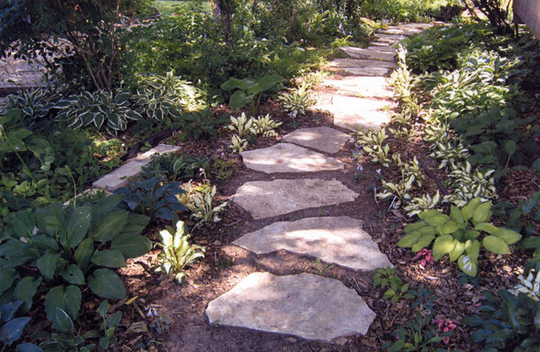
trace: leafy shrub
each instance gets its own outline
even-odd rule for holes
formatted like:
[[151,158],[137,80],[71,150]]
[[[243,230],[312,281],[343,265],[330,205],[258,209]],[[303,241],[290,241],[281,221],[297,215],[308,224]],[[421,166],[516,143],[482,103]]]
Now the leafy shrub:
[[[495,215],[504,216],[508,220],[507,225],[527,237],[533,236],[536,232],[537,224],[540,223],[540,190],[532,195],[528,200],[520,200],[518,206],[515,206],[507,202],[499,202],[494,208]],[[533,243],[533,247],[540,247],[540,243]]]
[[60,204],[54,203],[47,207],[33,211],[20,211],[11,215],[9,231],[2,238],[0,248],[0,280],[1,284],[0,291],[2,301],[13,299],[24,302],[21,311],[28,312],[34,304],[42,304],[37,298],[40,294],[45,294],[44,309],[48,319],[59,332],[66,332],[72,330],[81,306],[82,292],[86,286],[95,294],[103,298],[120,299],[125,297],[125,289],[119,276],[108,268],[117,268],[125,266],[125,259],[143,255],[151,249],[150,241],[140,234],[149,221],[148,217],[132,214],[123,210],[115,210],[121,200],[119,196],[110,196],[92,206],[70,207],[63,208]]
[[290,114],[293,118],[299,115],[305,115],[308,107],[314,104],[316,102],[310,98],[309,92],[305,90],[298,90],[291,93],[284,93],[278,97],[283,109]]
[[516,352],[527,351],[537,351],[540,347],[538,317],[540,313],[539,303],[526,295],[525,293],[520,292],[517,297],[505,290],[499,290],[500,299],[496,299],[494,295],[488,291],[484,291],[485,298],[482,302],[482,306],[478,308],[479,314],[466,316],[462,321],[467,325],[477,329],[470,334],[471,341],[476,344],[483,343],[485,348],[481,351],[512,351]]
[[[398,242],[398,247],[411,248],[413,252],[417,252],[433,243],[433,254],[434,260],[438,260],[448,253],[450,261],[457,261],[460,268],[464,273],[474,277],[477,273],[477,262],[481,245],[487,250],[496,254],[510,254],[509,245],[518,242],[522,236],[511,230],[494,226],[489,222],[492,216],[491,207],[491,202],[482,203],[480,199],[475,198],[462,208],[451,207],[450,216],[444,214],[437,210],[429,210],[419,214],[420,221],[406,226],[404,230],[406,235]],[[481,243],[478,238],[481,234],[485,234]]]
[[182,284],[185,279],[185,268],[190,265],[194,264],[197,260],[204,257],[204,248],[200,246],[188,243],[189,236],[186,225],[182,221],[178,221],[175,225],[176,229],[168,227],[166,230],[159,231],[162,241],[159,245],[163,248],[162,252],[158,255],[159,266],[155,271],[168,275],[174,274],[175,280],[178,284]]
[[226,91],[234,91],[229,100],[229,105],[234,112],[249,103],[251,107],[251,111],[252,115],[255,115],[263,93],[270,91],[276,88],[279,83],[280,83],[286,80],[278,74],[266,76],[259,79],[249,78],[241,80],[235,78],[231,78],[221,85],[221,88]]
[[21,337],[25,327],[31,319],[30,317],[15,317],[17,312],[24,302],[23,301],[7,302],[0,307],[0,324],[2,324],[0,331],[0,342],[5,346],[10,346],[13,342],[17,341]]
[[76,129],[93,124],[99,131],[104,126],[109,134],[115,135],[120,131],[125,131],[128,125],[128,121],[140,119],[141,115],[136,111],[130,108],[128,100],[130,95],[127,91],[116,94],[110,91],[97,91],[93,93],[85,91],[77,95],[72,95],[58,102],[55,107],[61,110],[57,116],[57,120],[67,123],[68,126]]
[[207,183],[194,188],[190,182],[185,187],[188,197],[186,204],[186,206],[191,212],[191,218],[197,220],[201,223],[210,222],[216,222],[220,221],[219,213],[225,210],[228,203],[225,202],[218,206],[214,207],[212,203],[217,191],[216,186],[212,186]]
[[159,155],[157,154],[153,156],[151,162],[142,168],[141,178],[148,179],[158,176],[162,177],[169,182],[173,181],[188,180],[193,178],[200,174],[200,171],[208,169],[212,158],[197,158],[186,154],[182,154],[168,153],[170,154]]
[[172,221],[172,212],[185,211],[188,209],[178,200],[178,195],[185,193],[181,186],[181,182],[176,182],[163,183],[163,177],[156,177],[136,182],[130,182],[127,187],[120,188],[114,191],[114,194],[122,196],[120,204],[122,208],[127,209],[135,213],[147,216],[151,219],[162,219]]
[[386,268],[377,268],[373,280],[374,288],[381,287],[381,289],[386,289],[383,295],[384,300],[389,298],[392,304],[396,304],[401,298],[408,299],[412,299],[417,292],[414,290],[409,290],[409,283],[404,284],[402,280],[397,276],[395,267],[388,267]]

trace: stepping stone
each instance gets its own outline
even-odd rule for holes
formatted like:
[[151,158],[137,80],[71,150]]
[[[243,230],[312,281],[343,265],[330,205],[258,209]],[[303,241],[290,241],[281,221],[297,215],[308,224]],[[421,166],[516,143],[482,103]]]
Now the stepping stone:
[[364,49],[378,51],[386,53],[391,53],[395,54],[396,53],[396,49],[392,46],[388,46],[385,42],[384,44],[386,45],[376,46],[369,46],[366,48]]
[[247,168],[269,174],[274,173],[292,173],[313,172],[335,170],[341,170],[345,168],[341,161],[293,144],[285,143],[280,143],[270,147],[249,151],[242,152],[243,161]]
[[394,44],[399,42],[405,38],[406,37],[402,35],[386,34],[378,34],[377,32],[376,36],[375,36],[378,41]]
[[258,254],[268,253],[283,249],[295,253],[311,255],[326,262],[358,270],[372,270],[392,266],[388,259],[380,250],[369,234],[364,231],[361,226],[362,222],[347,216],[337,217],[307,218],[292,222],[276,222],[257,231],[245,235],[232,243]]
[[408,29],[404,28],[389,28],[387,29],[382,29],[377,32],[378,33],[384,34],[403,35],[408,36],[422,32],[422,29],[418,29],[412,28]]
[[388,42],[377,41],[373,41],[369,43],[371,45],[369,46],[380,48],[386,49],[391,48],[395,50],[393,44],[388,43]]
[[102,177],[93,183],[91,187],[103,189],[107,191],[112,191],[125,186],[128,184],[129,178],[135,176],[141,172],[141,167],[147,165],[151,160],[151,156],[155,154],[164,154],[174,152],[180,149],[180,147],[162,144],[161,144],[140,155],[108,174]]
[[307,147],[331,154],[337,153],[344,145],[350,137],[349,135],[328,127],[305,128],[299,129],[283,137],[283,141]]
[[392,115],[391,111],[393,107],[393,103],[389,101],[351,97],[350,96],[334,95],[331,105],[315,105],[314,108],[328,111],[334,115],[334,124],[340,127],[349,129],[355,131],[359,129],[380,129],[381,124],[389,122]]
[[268,332],[288,334],[311,340],[320,340],[329,342],[335,338],[357,334],[365,335],[376,316],[354,289],[347,288],[340,281],[306,273],[297,275],[277,276],[267,273],[252,273],[244,279],[230,291],[214,300],[208,306],[206,311],[210,324],[215,324],[240,327]]
[[233,201],[252,215],[254,219],[259,219],[272,217],[289,213],[299,210],[337,204],[354,201],[359,195],[348,188],[339,181],[335,180],[307,179],[278,179],[271,181],[257,181],[249,182],[241,186],[233,197]]
[[354,59],[334,59],[328,64],[333,67],[346,68],[394,68],[397,66],[394,62],[390,62],[381,60],[376,60]]
[[364,68],[343,68],[343,70],[354,75],[361,76],[384,76],[388,74],[389,73],[389,69],[387,68],[368,67]]
[[388,80],[384,77],[372,77],[351,76],[338,80],[326,79],[322,84],[326,86],[339,87],[337,94],[351,96],[375,98],[389,98],[393,97],[394,93],[390,88]]
[[355,47],[340,47],[338,50],[348,55],[357,59],[366,59],[388,61],[394,63],[395,52],[383,52],[379,50],[375,47],[371,49],[367,49]]

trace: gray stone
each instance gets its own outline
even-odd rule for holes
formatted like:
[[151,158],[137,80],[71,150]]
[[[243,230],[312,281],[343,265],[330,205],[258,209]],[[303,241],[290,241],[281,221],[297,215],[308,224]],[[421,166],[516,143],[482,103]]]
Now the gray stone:
[[395,35],[401,35],[408,36],[422,32],[422,29],[410,28],[409,29],[403,28],[390,28],[386,29],[382,29],[377,32],[377,33]]
[[[379,50],[375,47],[364,49],[366,48],[350,47],[340,47],[339,50],[347,55],[357,59],[362,59],[382,61],[388,61],[393,63],[394,61],[395,52],[391,52]],[[388,67],[394,67],[393,65]]]
[[391,44],[395,44],[399,42],[405,38],[405,36],[401,35],[377,33],[375,36],[375,37],[378,41],[385,42]]
[[343,59],[339,58],[331,61],[329,65],[333,67],[346,68],[384,68],[386,69],[391,68],[395,68],[396,64],[393,62],[378,60],[353,59]]
[[396,49],[392,46],[388,46],[385,42],[384,44],[385,44],[384,46],[380,46],[374,45],[375,46],[370,46],[364,49],[378,51],[386,53],[396,53]]
[[135,176],[141,172],[142,167],[149,163],[151,160],[151,156],[155,154],[164,154],[177,151],[180,147],[161,144],[140,155],[108,174],[95,181],[92,185],[95,188],[103,189],[108,191],[112,191],[125,186],[128,184],[129,178]]
[[311,150],[288,143],[280,143],[267,148],[242,152],[243,161],[247,168],[269,174],[274,173],[290,173],[313,172],[335,170],[340,170],[344,169],[343,163],[337,159],[329,157]]
[[283,141],[307,147],[331,154],[337,153],[344,145],[350,137],[349,135],[328,127],[323,126],[321,127],[299,129],[283,137]]
[[241,186],[233,197],[233,201],[252,215],[256,219],[268,218],[293,212],[299,210],[337,204],[354,201],[358,194],[346,187],[340,182],[336,180],[306,179],[279,179],[271,181],[258,181],[248,182]]
[[324,261],[358,270],[373,270],[377,268],[383,268],[392,265],[386,256],[380,250],[369,234],[364,231],[361,226],[361,221],[348,217],[336,217],[307,218],[292,222],[276,222],[257,231],[245,235],[232,243],[258,254],[269,253],[282,249],[297,253],[311,255]]
[[316,104],[314,108],[330,112],[334,115],[334,124],[340,127],[349,129],[355,131],[358,129],[379,129],[383,123],[388,123],[391,118],[391,111],[393,108],[393,103],[389,101],[351,97],[347,96],[335,95],[332,100],[331,104],[322,105]]
[[330,341],[336,338],[356,334],[365,335],[376,316],[354,289],[347,288],[339,281],[311,274],[304,274],[284,276],[276,276],[269,273],[252,273],[230,291],[214,300],[209,304],[206,310],[210,323],[231,326],[241,327],[275,333],[290,334],[304,339]]
[[370,41],[370,46],[374,47],[387,49],[388,48],[394,48],[393,45],[387,42],[377,41],[372,41],[371,43]]
[[360,97],[377,98],[389,98],[393,97],[394,93],[389,87],[388,78],[382,77],[348,76],[340,80],[334,80],[328,79],[323,81],[323,85],[340,88],[339,89],[336,94]]
[[343,70],[354,75],[361,76],[384,76],[388,74],[389,73],[389,69],[388,68],[366,67],[364,68],[343,68]]

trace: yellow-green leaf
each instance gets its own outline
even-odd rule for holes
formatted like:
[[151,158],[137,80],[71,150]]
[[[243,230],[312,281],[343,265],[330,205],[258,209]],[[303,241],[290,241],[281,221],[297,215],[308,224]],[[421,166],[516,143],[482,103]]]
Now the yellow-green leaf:
[[488,202],[480,204],[474,211],[473,214],[473,222],[476,224],[487,222],[490,220],[491,216],[491,212],[492,202],[490,201]]
[[448,216],[443,214],[440,214],[432,217],[426,218],[426,220],[428,223],[430,225],[435,227],[444,225],[445,224],[450,220]]
[[510,251],[507,244],[500,238],[495,236],[487,236],[483,239],[482,243],[485,248],[491,252],[497,254],[508,254],[511,252]]
[[406,233],[410,233],[419,230],[424,227],[428,225],[427,224],[425,221],[420,221],[408,225],[404,228],[404,232]]
[[457,206],[452,205],[451,207],[450,214],[451,219],[461,226],[465,223],[463,215],[461,210],[456,207]]
[[458,241],[454,239],[451,235],[443,235],[438,237],[435,241],[433,245],[433,257],[435,261],[440,260],[445,254],[449,253],[454,250],[455,246]]
[[413,245],[411,249],[413,252],[417,252],[424,248],[428,247],[435,237],[435,235],[423,235],[418,241],[417,243]]
[[472,258],[472,260],[476,261],[478,257],[480,248],[480,242],[477,240],[468,240],[465,244],[466,251],[468,255]]
[[507,245],[510,245],[515,243],[519,241],[522,237],[522,236],[514,231],[507,229],[503,228],[499,228],[497,232],[493,233],[493,235],[498,237],[502,239]]
[[465,250],[465,244],[459,241],[456,241],[456,244],[454,249],[449,253],[449,257],[450,261],[455,261],[462,255]]
[[466,221],[467,221],[473,217],[473,214],[476,208],[481,204],[481,200],[478,198],[476,198],[471,200],[468,204],[461,209],[462,214],[465,222]]
[[455,221],[451,220],[450,220],[443,225],[442,232],[445,234],[450,234],[458,230],[459,228],[458,224]]
[[409,248],[413,246],[422,236],[421,232],[415,231],[403,237],[397,244],[400,247],[405,248]]
[[484,222],[476,224],[475,226],[475,230],[482,231],[486,232],[490,234],[494,234],[500,230],[495,226],[489,223]]

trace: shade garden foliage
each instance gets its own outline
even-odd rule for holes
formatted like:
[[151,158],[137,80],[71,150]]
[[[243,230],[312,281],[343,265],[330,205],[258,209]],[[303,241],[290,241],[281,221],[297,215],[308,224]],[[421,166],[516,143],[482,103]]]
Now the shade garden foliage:
[[[114,348],[123,313],[112,311],[109,302],[130,298],[119,272],[132,259],[146,254],[154,248],[160,249],[158,272],[182,285],[187,267],[204,258],[204,248],[196,243],[195,231],[220,221],[228,203],[216,201],[217,189],[209,179],[226,180],[234,173],[234,163],[224,157],[251,147],[260,138],[274,138],[285,122],[297,127],[297,118],[307,116],[311,88],[323,78],[317,71],[340,45],[366,45],[373,31],[388,21],[427,21],[443,12],[442,5],[459,6],[457,1],[406,0],[394,1],[349,0],[169,1],[46,1],[14,0],[0,3],[0,56],[43,61],[49,72],[48,86],[8,95],[0,110],[0,341],[3,350],[17,345],[17,351],[101,351]],[[487,292],[478,313],[462,320],[472,329],[471,340],[490,350],[532,351],[537,347],[538,283],[534,281],[540,266],[539,216],[540,191],[519,202],[498,202],[498,185],[515,170],[540,170],[538,155],[538,125],[529,112],[537,106],[529,100],[538,87],[538,43],[526,32],[517,39],[482,22],[451,26],[438,26],[405,40],[393,79],[400,101],[400,111],[387,130],[358,132],[358,144],[368,158],[386,168],[393,168],[402,178],[387,178],[383,169],[377,199],[405,209],[411,218],[397,247],[410,248],[425,263],[452,261],[472,280],[483,275],[486,252],[495,255],[534,250],[520,286],[500,288],[498,295]],[[441,318],[431,291],[402,279],[399,270],[388,268],[375,273],[376,286],[385,291],[381,297],[393,306],[408,305],[413,319],[381,346],[391,351],[440,350],[454,334],[455,323]],[[221,157],[180,154],[153,157],[140,176],[108,196],[100,192],[73,198],[101,176],[121,165],[127,157],[155,143],[156,132],[185,141],[210,141],[229,134],[233,137]],[[390,140],[416,137],[422,127],[426,150],[448,180],[443,185],[449,193],[422,194],[422,186],[429,182],[420,160],[392,151]],[[260,111],[270,97],[281,105],[281,120]],[[28,334],[38,317],[47,322],[41,334]],[[91,314],[100,323],[88,330],[81,315]],[[99,308],[91,312],[83,302],[99,301]],[[498,14],[494,4],[483,11]],[[489,18],[504,27],[501,17]]]

